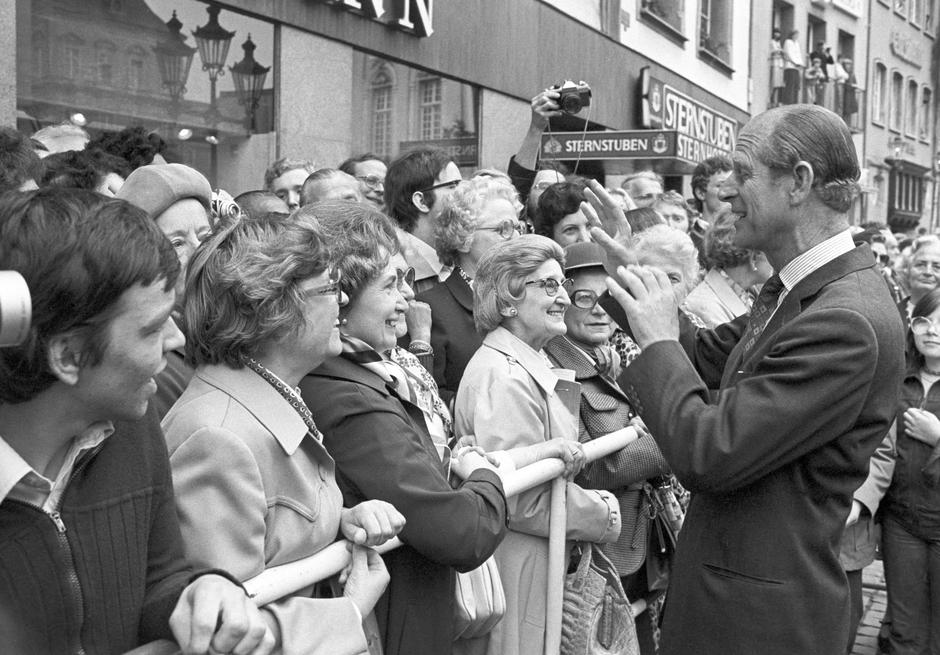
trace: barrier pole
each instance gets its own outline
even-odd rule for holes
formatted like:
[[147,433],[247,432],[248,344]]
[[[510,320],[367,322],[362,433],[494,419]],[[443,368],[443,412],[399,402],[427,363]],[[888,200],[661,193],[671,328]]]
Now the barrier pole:
[[548,556],[547,569],[545,655],[560,655],[564,581],[566,571],[565,549],[566,543],[566,496],[567,480],[561,476],[552,479],[550,513]]

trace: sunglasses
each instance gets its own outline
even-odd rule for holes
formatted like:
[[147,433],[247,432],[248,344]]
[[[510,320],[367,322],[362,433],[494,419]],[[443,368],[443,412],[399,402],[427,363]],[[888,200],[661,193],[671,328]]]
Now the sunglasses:
[[589,310],[593,309],[596,305],[598,300],[598,294],[591,290],[580,289],[574,291],[569,294],[572,304],[577,307],[582,309]]

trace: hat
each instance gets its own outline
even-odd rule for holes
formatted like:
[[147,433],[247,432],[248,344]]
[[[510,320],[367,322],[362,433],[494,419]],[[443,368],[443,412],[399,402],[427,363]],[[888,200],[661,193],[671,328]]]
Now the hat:
[[127,178],[116,196],[129,202],[145,210],[154,219],[171,207],[175,203],[186,198],[193,198],[200,202],[207,210],[210,206],[212,190],[208,180],[195,169],[181,164],[151,164],[137,168]]
[[595,267],[604,267],[606,263],[606,257],[603,248],[594,242],[578,242],[568,245],[565,249],[565,257],[566,261],[565,272],[567,274],[579,269]]

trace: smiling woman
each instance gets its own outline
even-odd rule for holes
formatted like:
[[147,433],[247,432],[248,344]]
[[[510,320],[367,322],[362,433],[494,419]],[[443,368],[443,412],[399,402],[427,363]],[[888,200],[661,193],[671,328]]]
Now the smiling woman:
[[[466,367],[456,398],[455,429],[458,435],[473,435],[477,444],[488,451],[505,451],[517,467],[544,456],[562,457],[569,465],[568,474],[576,473],[583,463],[575,415],[576,399],[573,371],[553,370],[542,348],[550,339],[566,333],[565,313],[570,304],[563,268],[565,259],[561,246],[544,236],[526,235],[496,245],[481,259],[474,285],[474,316],[477,329],[484,337],[482,345]],[[509,535],[495,553],[507,600],[506,614],[489,637],[487,653],[507,655],[544,652],[546,576],[549,492],[545,485],[514,497],[509,519]],[[606,491],[585,490],[573,483],[568,485],[566,538],[605,543],[616,539],[621,528],[617,500]]]
[[[323,228],[337,266],[343,270],[342,287],[351,300],[342,317],[342,353],[329,359],[301,381],[301,393],[324,432],[324,442],[335,459],[346,503],[378,498],[392,503],[408,520],[401,536],[405,546],[385,555],[392,582],[375,610],[385,655],[451,652],[453,640],[455,571],[476,568],[489,557],[505,533],[506,503],[500,479],[488,463],[477,469],[466,465],[467,457],[450,457],[449,441],[452,434],[450,414],[440,399],[434,381],[409,352],[395,346],[412,288],[413,274],[400,255],[397,234],[389,219],[365,203],[320,203],[309,208]],[[465,480],[453,489],[447,478],[448,466],[463,471]]]

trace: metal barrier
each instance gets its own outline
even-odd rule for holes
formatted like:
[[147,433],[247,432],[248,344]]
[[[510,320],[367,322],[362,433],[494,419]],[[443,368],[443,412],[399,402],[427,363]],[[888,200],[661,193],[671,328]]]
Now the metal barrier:
[[[561,478],[565,465],[560,459],[548,458],[511,472],[502,476],[505,495],[510,497],[547,482],[552,482],[552,502],[549,543],[547,615],[546,620],[546,655],[555,655],[559,652],[561,631],[562,595],[565,567],[564,557],[566,514],[564,509],[566,495],[565,488],[567,481]],[[346,540],[340,540],[306,558],[267,569],[255,577],[245,581],[244,585],[253,601],[260,606],[290,595],[339,573],[348,565],[350,558]],[[621,449],[639,437],[634,428],[628,427],[583,444],[587,462],[591,462]],[[143,645],[125,655],[169,655],[179,652],[172,642],[164,640]],[[397,536],[376,549],[381,554],[403,545]],[[637,616],[646,609],[646,599],[640,599],[632,604],[633,615]]]

